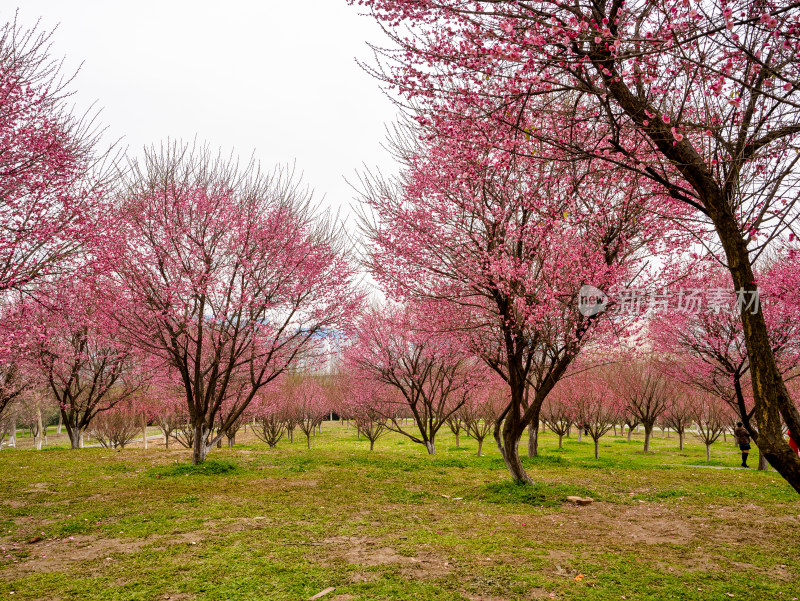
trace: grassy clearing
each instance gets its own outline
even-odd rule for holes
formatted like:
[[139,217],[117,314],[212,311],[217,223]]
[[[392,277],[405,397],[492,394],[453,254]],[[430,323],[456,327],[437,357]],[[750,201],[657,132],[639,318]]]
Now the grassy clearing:
[[[0,451],[0,599],[152,600],[157,599],[305,599],[327,587],[337,588],[323,599],[435,599],[439,600],[562,599],[797,599],[800,595],[800,499],[774,472],[682,467],[705,464],[705,449],[694,441],[680,454],[676,438],[654,440],[652,453],[641,453],[641,438],[630,442],[609,435],[601,441],[601,460],[594,460],[592,443],[566,439],[563,451],[550,434],[541,435],[541,457],[525,460],[536,486],[512,485],[497,451],[487,442],[484,457],[476,457],[476,443],[465,438],[457,449],[449,432],[438,441],[438,456],[428,457],[422,448],[394,434],[378,441],[375,452],[349,428],[325,423],[310,452],[300,438],[271,450],[243,435],[234,450],[214,450],[205,466],[190,467],[188,451],[159,449]],[[731,442],[712,447],[712,465],[735,467],[741,459]],[[586,508],[564,504],[566,495],[591,496],[597,501]]]

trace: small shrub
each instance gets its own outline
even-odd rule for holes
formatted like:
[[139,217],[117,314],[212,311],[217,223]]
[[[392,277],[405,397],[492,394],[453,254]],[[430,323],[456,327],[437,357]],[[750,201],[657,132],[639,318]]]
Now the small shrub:
[[92,421],[89,430],[89,434],[100,442],[103,447],[110,448],[123,448],[141,433],[141,423],[140,416],[124,408],[115,408],[98,414]]

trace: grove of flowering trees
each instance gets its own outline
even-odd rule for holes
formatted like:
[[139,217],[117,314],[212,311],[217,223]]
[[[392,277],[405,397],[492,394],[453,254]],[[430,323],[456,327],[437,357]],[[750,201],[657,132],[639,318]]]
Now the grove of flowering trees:
[[[401,434],[434,456],[441,428],[476,439],[479,457],[490,434],[513,481],[532,482],[518,448],[526,429],[533,457],[542,423],[562,441],[573,431],[592,440],[597,461],[604,435],[643,427],[646,453],[656,426],[677,432],[679,452],[691,432],[707,449],[740,419],[767,461],[800,493],[800,461],[783,434],[800,443],[800,412],[789,388],[800,371],[797,214],[800,119],[800,8],[791,3],[547,0],[347,0],[368,10],[388,35],[389,47],[375,46],[377,63],[365,66],[390,90],[403,112],[388,141],[399,170],[393,174],[365,171],[359,179],[356,228],[321,212],[291,169],[266,170],[200,145],[173,141],[151,146],[107,168],[91,121],[73,116],[65,103],[69,93],[48,53],[49,35],[8,23],[0,29],[0,437],[23,422],[36,432],[36,449],[43,445],[43,412],[58,412],[75,450],[88,432],[104,446],[123,447],[140,437],[146,449],[149,425],[160,427],[166,447],[177,441],[198,465],[225,438],[231,448],[246,428],[271,449],[302,431],[307,448],[333,411],[353,423],[372,451],[388,431]],[[362,275],[380,288],[370,305]],[[706,306],[693,302],[698,291],[715,300]]]
[[[759,289],[754,266],[772,244],[795,239],[798,155],[794,148],[800,129],[798,113],[800,14],[792,2],[759,3],[719,0],[701,4],[672,0],[583,2],[495,0],[349,0],[368,9],[391,38],[389,48],[376,47],[379,63],[368,68],[399,94],[410,115],[433,132],[427,135],[449,141],[459,135],[451,124],[491,133],[471,146],[496,160],[535,159],[581,172],[600,162],[614,182],[610,189],[627,191],[626,178],[636,179],[652,193],[654,202],[643,208],[655,221],[660,233],[677,226],[728,268],[732,290],[752,297]],[[759,425],[759,447],[772,465],[800,492],[800,461],[783,437],[783,424],[800,437],[800,413],[788,392],[774,355],[763,310],[743,305],[739,307],[743,337],[749,356],[754,415]],[[460,214],[457,203],[450,203],[448,217]],[[520,418],[523,425],[535,417],[532,412]]]
[[[573,164],[526,156],[521,152],[538,153],[535,140],[507,138],[504,149],[493,148],[494,140],[503,139],[504,127],[481,128],[453,119],[442,110],[432,121],[403,133],[394,144],[406,170],[396,180],[364,176],[364,202],[371,211],[362,217],[362,229],[372,246],[368,265],[375,278],[396,298],[424,305],[430,329],[452,333],[465,353],[473,354],[504,381],[511,391],[508,404],[498,417],[494,436],[514,480],[528,480],[519,458],[518,445],[526,426],[539,423],[539,413],[544,400],[598,328],[610,326],[600,315],[578,312],[579,291],[585,284],[608,290],[634,280],[647,281],[646,262],[655,254],[672,269],[672,252],[684,240],[684,232],[660,228],[651,206],[660,198],[641,177],[607,169],[601,161]],[[416,143],[408,141],[412,133],[422,138]]]

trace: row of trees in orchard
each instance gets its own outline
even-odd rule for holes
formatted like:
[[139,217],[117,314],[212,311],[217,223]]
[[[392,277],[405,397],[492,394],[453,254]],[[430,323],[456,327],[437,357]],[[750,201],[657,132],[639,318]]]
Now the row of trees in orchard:
[[[697,316],[683,339],[667,324],[646,343],[690,358],[680,378],[713,382],[711,394],[734,403],[765,458],[800,492],[800,460],[783,436],[787,426],[795,443],[800,442],[800,412],[787,387],[793,368],[782,355],[794,356],[795,337],[780,340],[779,315],[796,307],[797,287],[784,285],[782,297],[763,284],[761,275],[795,263],[798,178],[800,8],[793,2],[602,0],[563,2],[559,0],[350,0],[377,19],[390,39],[387,47],[375,46],[377,63],[365,66],[399,96],[408,123],[396,133],[395,148],[404,168],[399,177],[363,176],[363,228],[372,245],[370,269],[393,299],[425,303],[427,329],[458,333],[459,342],[508,384],[509,400],[495,424],[494,436],[514,480],[528,481],[517,449],[524,429],[539,422],[543,403],[583,355],[602,356],[601,346],[632,337],[631,325],[619,311],[620,297],[604,299],[597,311],[576,311],[583,285],[607,293],[632,287],[674,294],[694,275],[707,269],[723,289],[740,298],[773,297],[769,303],[738,302],[730,319],[730,347],[745,363],[706,353],[725,333]],[[707,366],[706,373],[695,373],[697,362]]]
[[[509,394],[504,381],[474,358],[465,359],[464,352],[452,353],[452,344],[441,347],[441,334],[425,335],[414,325],[421,316],[408,308],[401,310],[390,307],[382,311],[373,311],[363,318],[344,360],[346,379],[341,397],[348,400],[335,410],[344,416],[351,416],[373,445],[382,432],[395,431],[426,447],[434,455],[436,434],[446,424],[457,438],[461,431],[478,440],[480,456],[484,438],[493,430],[502,431]],[[539,420],[559,438],[559,447],[571,430],[591,438],[598,458],[600,439],[613,429],[628,430],[628,440],[635,429],[644,430],[644,452],[648,452],[654,428],[676,432],[681,452],[689,431],[705,444],[710,461],[710,447],[722,434],[733,431],[737,422],[749,417],[741,413],[735,398],[714,388],[716,380],[692,354],[678,352],[667,354],[626,350],[609,357],[586,352],[581,360],[573,362],[542,403]],[[538,453],[536,441],[537,423],[528,452],[531,457]]]
[[[740,414],[721,397],[668,380],[667,375],[672,367],[641,361],[574,373],[560,382],[541,407],[541,430],[548,429],[558,437],[558,447],[563,448],[563,438],[576,433],[578,442],[585,436],[594,443],[594,457],[599,458],[599,441],[613,430],[623,436],[627,427],[628,442],[635,430],[644,430],[644,451],[648,452],[654,428],[678,435],[677,449],[683,451],[687,434],[706,445],[706,460],[711,460],[711,445],[734,428]],[[422,438],[431,433],[419,420],[419,410],[414,400],[390,391],[375,381],[341,374],[312,376],[295,374],[278,379],[260,393],[235,422],[224,430],[225,418],[220,416],[215,426],[220,447],[225,436],[229,448],[234,445],[238,431],[249,429],[255,438],[274,449],[284,437],[293,442],[295,433],[302,433],[307,446],[311,449],[311,438],[331,416],[348,421],[373,450],[378,439],[391,430],[400,433],[434,453],[436,430],[426,444]],[[147,449],[147,427],[150,422],[159,427],[167,450],[172,445],[192,449],[195,432],[182,397],[164,392],[156,398],[137,398],[116,404],[98,413],[85,431],[101,446],[120,449],[133,441],[142,441]],[[482,456],[483,444],[506,401],[503,386],[493,377],[474,386],[460,398],[429,406],[429,419],[447,428],[455,437],[456,447],[462,435],[475,439],[478,445],[477,456]],[[41,415],[52,420],[55,404],[42,393],[26,396],[13,408],[15,422],[29,429],[37,449],[48,442]],[[538,446],[528,450],[530,455],[538,454]]]
[[194,463],[202,462],[211,447],[236,425],[252,401],[266,386],[300,363],[312,367],[322,356],[332,332],[340,330],[360,306],[361,296],[354,286],[355,273],[336,222],[317,211],[309,193],[288,169],[262,170],[259,165],[212,153],[206,148],[171,142],[145,149],[141,158],[107,161],[89,121],[71,116],[57,63],[48,56],[49,36],[8,22],[0,32],[0,346],[0,413],[27,394],[46,394],[56,403],[74,448],[80,447],[83,434],[105,411],[165,395],[181,397],[190,423]]

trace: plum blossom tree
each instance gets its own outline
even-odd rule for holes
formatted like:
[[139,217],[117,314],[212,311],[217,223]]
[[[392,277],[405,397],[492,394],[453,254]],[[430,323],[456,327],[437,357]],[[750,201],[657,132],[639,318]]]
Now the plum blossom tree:
[[653,429],[659,418],[665,413],[672,399],[671,388],[666,376],[656,363],[653,357],[646,357],[616,365],[614,386],[617,394],[623,398],[627,405],[625,412],[643,425],[645,430],[644,452],[648,452]]
[[98,168],[104,154],[97,152],[97,133],[90,119],[77,118],[70,114],[68,103],[70,78],[59,73],[60,63],[49,56],[52,33],[22,28],[15,20],[0,26],[0,292],[25,289],[71,269],[74,257],[86,243],[93,242],[99,234],[98,226],[103,213],[103,181]]
[[501,382],[496,381],[496,378],[487,378],[482,385],[476,388],[459,411],[467,434],[478,442],[477,456],[482,456],[483,442],[493,430],[496,420],[508,402],[507,387]]
[[[475,355],[506,382],[511,393],[507,407],[497,418],[494,436],[511,476],[518,481],[530,480],[519,458],[519,440],[530,423],[538,427],[541,404],[601,323],[610,328],[600,312],[579,312],[579,289],[588,284],[606,291],[637,278],[650,255],[669,252],[673,243],[664,228],[653,230],[654,218],[646,208],[654,199],[638,178],[587,162],[579,164],[521,156],[538,152],[532,139],[509,137],[503,127],[473,127],[463,120],[450,119],[444,110],[422,126],[405,134],[422,136],[419,142],[400,137],[394,146],[406,169],[397,181],[372,176],[364,179],[364,200],[373,213],[363,215],[362,226],[371,243],[369,269],[392,297],[426,303],[428,327],[455,332],[466,352]],[[499,139],[505,148],[498,152],[494,146]]]
[[89,427],[89,432],[104,448],[123,448],[141,433],[141,411],[129,400],[118,404],[109,410],[98,414],[92,421]]
[[[758,288],[754,265],[763,250],[779,237],[797,235],[798,155],[795,148],[800,129],[800,60],[798,56],[800,10],[794,1],[755,3],[744,0],[713,0],[701,4],[676,0],[624,0],[564,2],[560,0],[367,0],[361,1],[381,23],[393,42],[391,50],[376,49],[386,59],[375,72],[421,110],[434,111],[449,107],[461,116],[470,114],[459,105],[480,105],[483,111],[471,113],[484,121],[502,122],[520,135],[539,141],[538,153],[554,160],[600,160],[647,178],[666,193],[661,207],[680,202],[694,213],[685,226],[699,235],[713,231],[718,242],[709,249],[729,269],[733,290],[752,296]],[[749,356],[755,415],[761,438],[760,449],[786,480],[800,492],[800,461],[781,435],[784,421],[800,442],[800,413],[789,395],[772,352],[763,311],[740,308],[741,323]],[[541,126],[541,119],[562,124],[560,128]],[[588,124],[595,135],[579,135]]]
[[370,451],[374,450],[374,443],[387,432],[387,425],[388,417],[378,409],[384,404],[383,399],[393,392],[385,385],[381,385],[372,379],[361,379],[350,376],[345,381],[342,393],[345,398],[343,407],[349,417],[354,422],[359,434],[364,436],[370,443]]
[[174,440],[183,446],[191,448],[192,444],[185,445],[186,438],[182,431],[189,422],[189,418],[180,384],[173,381],[168,377],[151,378],[148,388],[147,410],[161,431],[163,436],[165,448],[169,450],[170,440]]
[[139,368],[139,362],[132,347],[121,339],[115,323],[107,319],[102,306],[104,300],[96,291],[90,277],[70,277],[61,279],[46,287],[40,287],[36,298],[23,303],[18,307],[16,317],[17,329],[26,333],[26,373],[40,381],[50,392],[57,403],[73,449],[81,448],[84,433],[97,415],[132,397],[143,385],[144,374]]
[[542,421],[549,427],[552,432],[558,436],[558,448],[563,449],[563,439],[569,432],[576,419],[573,404],[563,395],[569,387],[558,387],[545,399],[542,405],[541,414]]
[[288,409],[285,397],[282,391],[283,383],[280,378],[264,389],[257,394],[249,408],[256,422],[253,428],[254,435],[260,440],[268,444],[269,448],[274,448],[287,432]]
[[265,408],[260,408],[258,412],[262,415],[258,420],[253,432],[258,439],[268,444],[269,448],[275,448],[286,432],[286,420],[281,418],[280,413],[274,412],[267,412]]
[[307,448],[311,449],[311,436],[329,413],[330,402],[325,389],[315,377],[305,375],[293,378],[287,382],[286,392],[289,411],[294,417],[296,425],[307,438]]
[[731,412],[730,407],[721,399],[714,395],[706,393],[700,393],[693,396],[692,416],[697,428],[696,434],[706,447],[706,461],[710,461],[710,447],[715,442],[728,426]]
[[[237,163],[182,144],[147,149],[142,162],[133,161],[119,200],[120,229],[107,258],[122,291],[118,321],[125,338],[139,348],[164,360],[176,373],[182,387],[193,433],[193,463],[202,463],[211,447],[242,414],[259,390],[295,364],[301,355],[316,347],[331,330],[342,325],[360,303],[360,295],[352,285],[354,272],[347,258],[335,223],[315,215],[309,194],[280,169],[266,176],[254,163],[241,168]],[[223,404],[237,398],[220,423],[219,419]]]
[[[387,420],[387,428],[404,435],[414,442],[425,446],[429,454],[435,454],[435,436],[450,416],[458,411],[466,403],[470,393],[479,381],[470,374],[474,363],[445,338],[415,329],[414,324],[419,322],[422,315],[416,307],[402,308],[388,306],[382,309],[370,309],[363,314],[354,327],[351,336],[352,343],[345,353],[345,366],[354,377],[367,381],[371,380],[392,392],[370,398],[376,403],[372,408]],[[408,431],[402,422],[402,416],[410,414],[416,430]]]
[[692,423],[694,410],[692,396],[695,391],[687,390],[685,386],[680,386],[678,380],[673,380],[670,385],[677,388],[662,417],[663,421],[665,427],[672,428],[679,435],[679,450],[683,451],[686,430],[690,427]]
[[609,376],[601,366],[593,369],[582,369],[564,379],[559,385],[563,387],[563,397],[572,407],[576,423],[587,432],[594,442],[594,458],[599,460],[599,440],[612,429],[613,425],[618,423],[626,405],[625,401],[608,382]]

